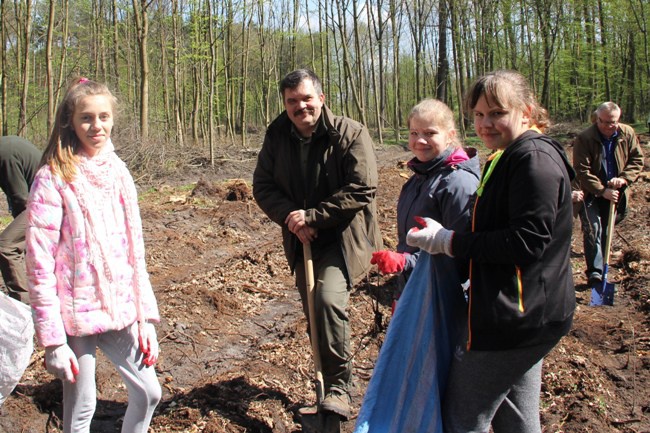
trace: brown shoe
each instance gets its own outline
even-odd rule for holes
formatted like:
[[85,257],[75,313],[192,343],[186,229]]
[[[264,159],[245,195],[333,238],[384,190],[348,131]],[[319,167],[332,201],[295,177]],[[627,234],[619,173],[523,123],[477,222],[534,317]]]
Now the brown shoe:
[[336,390],[332,390],[327,393],[321,404],[321,408],[325,411],[332,412],[339,415],[346,420],[350,419],[352,415],[350,405],[351,401],[350,397],[347,393]]

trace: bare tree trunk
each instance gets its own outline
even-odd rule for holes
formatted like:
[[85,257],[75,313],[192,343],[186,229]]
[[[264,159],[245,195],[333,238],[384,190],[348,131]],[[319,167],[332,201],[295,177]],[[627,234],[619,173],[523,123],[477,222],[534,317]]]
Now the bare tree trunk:
[[[159,31],[160,51],[160,59],[162,79],[162,91],[164,118],[166,127],[164,128],[168,131],[172,123],[172,114],[170,104],[169,76],[168,69],[167,37],[167,27],[162,25]],[[162,12],[160,18],[163,18]]]
[[119,62],[119,46],[118,23],[118,15],[117,2],[116,0],[112,0],[112,39],[113,73],[116,88],[119,88],[120,79]]
[[545,107],[550,107],[550,72],[555,50],[555,43],[559,26],[551,24],[559,17],[561,5],[552,0],[537,0],[533,3],[537,14],[540,25],[540,30],[541,35],[543,52],[543,81],[540,102]]
[[348,38],[346,22],[344,15],[346,8],[342,5],[340,0],[336,0],[338,16],[338,26],[341,42],[341,47],[343,51],[343,61],[344,73],[346,78],[345,82],[350,86],[350,91],[356,107],[359,114],[361,123],[366,125],[367,121],[365,117],[365,111],[361,97],[357,89],[352,69],[349,51],[347,43]]
[[512,21],[512,5],[508,4],[504,4],[502,10],[504,22],[504,29],[506,33],[506,53],[508,53],[509,64],[508,68],[517,70],[518,66],[517,56],[518,50],[516,35],[516,27]]
[[49,0],[49,14],[46,45],[46,62],[47,80],[48,102],[47,125],[47,131],[51,131],[54,125],[55,107],[53,74],[52,61],[52,50],[55,10],[56,0]]
[[424,67],[424,53],[426,29],[427,22],[432,10],[432,4],[423,0],[414,0],[412,11],[410,7],[405,8],[409,16],[409,25],[414,42],[415,62],[415,80],[414,87],[416,100],[421,100],[423,91],[423,82],[422,71]]
[[92,20],[94,57],[95,67],[95,75],[100,77],[103,82],[107,82],[107,66],[105,44],[104,25],[104,21],[102,18],[104,15],[104,0],[93,1],[94,15],[92,15],[98,18]]
[[322,66],[323,70],[320,76],[326,83],[331,83],[331,67],[330,60],[331,55],[330,50],[330,39],[329,35],[330,23],[330,18],[328,5],[330,2],[326,0],[319,0],[319,32],[321,40],[321,52]]
[[199,121],[200,113],[199,115],[200,103],[200,88],[197,83],[200,83],[200,67],[198,63],[194,63],[192,67],[193,77],[195,85],[193,87],[193,97],[192,120],[192,137],[195,147],[198,143],[199,137]]
[[644,3],[647,4],[647,0],[638,0],[638,10],[635,6],[636,1],[630,0],[630,7],[634,15],[638,27],[643,37],[643,51],[646,79],[646,83],[650,78],[650,51],[648,37],[648,19],[646,15],[646,11],[644,7]]
[[[369,52],[371,65],[370,70],[372,81],[372,87],[374,99],[375,119],[377,127],[378,140],[380,144],[383,144],[383,136],[382,125],[379,84],[377,80],[377,72],[375,68],[375,47],[372,43],[372,35],[381,34],[381,30],[378,30],[378,25],[373,14],[372,6],[369,1],[366,1],[366,9],[368,22],[374,32],[369,32],[369,36],[370,48]],[[379,49],[378,47],[379,59],[382,55],[381,48],[381,43],[378,43]],[[379,19],[380,23],[382,18],[380,15]]]
[[460,25],[458,5],[455,0],[451,0],[449,9],[451,21],[452,37],[452,47],[455,70],[456,78],[456,91],[458,95],[457,101],[458,121],[459,132],[461,137],[465,137],[466,133],[466,125],[464,113],[463,98],[465,91],[464,80],[465,74],[464,69],[465,61],[464,50],[462,44],[462,37],[460,33]]
[[225,103],[226,111],[227,133],[233,145],[234,143],[234,127],[233,122],[235,110],[235,98],[233,81],[234,75],[234,48],[233,39],[234,13],[232,0],[226,0],[225,13],[226,18],[224,23],[225,31],[223,48],[224,52],[223,56],[225,65],[224,70],[224,93],[226,98]]
[[399,4],[397,0],[390,0],[390,12],[389,14],[391,21],[393,44],[392,58],[393,62],[393,93],[394,91],[393,102],[394,132],[396,141],[401,140],[400,128],[401,124],[400,91],[400,45],[400,36],[401,26],[397,26],[397,15],[398,11],[397,6]]
[[521,4],[521,12],[523,17],[522,24],[522,32],[525,32],[527,41],[525,45],[527,49],[527,55],[529,64],[531,69],[530,76],[528,77],[531,82],[536,82],[536,71],[534,57],[534,44],[530,42],[535,39],[531,33],[531,29],[535,27],[531,22],[529,9],[527,5]]
[[64,73],[66,61],[67,49],[67,42],[69,30],[69,0],[63,0],[63,23],[62,42],[61,47],[59,71],[58,82],[57,86],[55,87],[53,99],[54,101],[58,101],[61,92],[64,85],[63,83],[64,79]]
[[[315,65],[316,63],[315,43],[313,33],[311,29],[311,23],[309,19],[306,20],[306,21],[309,39],[310,40],[311,56],[311,65]],[[309,7],[309,0],[305,0],[305,16],[309,17],[310,16]]]
[[148,84],[149,78],[148,47],[148,15],[147,10],[150,3],[145,0],[140,0],[140,5],[136,0],[132,0],[134,12],[134,18],[136,25],[138,45],[140,57],[140,121],[141,137],[144,141],[148,139],[149,127],[148,121],[149,111],[149,88]]
[[447,5],[447,0],[439,0],[439,27],[438,50],[438,59],[436,79],[436,98],[448,104],[448,94],[447,87],[449,72],[449,63],[447,55],[447,22],[449,17],[449,13]]
[[[379,66],[378,67],[378,83],[379,101],[379,105],[378,109],[379,113],[379,122],[378,127],[380,131],[383,131],[385,118],[384,113],[386,109],[386,89],[385,62],[384,57],[388,58],[388,51],[385,52],[384,39],[386,31],[386,25],[388,18],[384,18],[383,7],[383,0],[378,0],[375,21],[376,21],[375,30],[375,38],[377,42],[377,49]],[[369,4],[367,7],[371,10],[372,9]],[[382,140],[383,136],[379,138]]]
[[[360,27],[359,22],[360,18],[358,10],[358,5],[357,1],[352,1],[353,11],[353,21],[354,43],[356,62],[356,87],[358,90],[358,95],[357,110],[358,108],[360,118],[363,124],[367,126],[367,117],[365,105],[365,88],[366,86],[363,71],[363,54],[361,49],[361,45],[359,27]],[[354,80],[354,75],[350,74],[350,79]],[[353,81],[353,90],[355,86]]]
[[274,62],[268,57],[272,50],[268,45],[270,41],[266,10],[263,0],[258,0],[257,9],[259,26],[258,33],[258,41],[260,48],[260,56],[262,80],[261,79],[262,97],[262,114],[264,125],[267,126],[271,120],[271,109],[270,105],[271,93],[271,79],[273,64]]
[[[602,51],[603,76],[604,80],[605,90],[605,99],[609,101],[612,98],[610,81],[609,74],[609,66],[608,68],[609,60],[608,51],[609,49],[607,41],[607,30],[605,26],[605,21],[606,19],[603,8],[602,0],[597,0],[599,16],[600,28],[600,36]],[[606,17],[608,21],[611,17]]]
[[243,42],[240,72],[240,111],[239,115],[241,126],[241,138],[243,147],[247,147],[247,104],[246,91],[248,79],[248,66],[249,62],[250,40],[251,18],[248,14],[247,4],[247,0],[244,0],[242,13],[244,22],[246,22],[242,29]]
[[213,12],[211,0],[207,0],[208,16],[208,33],[210,54],[209,67],[209,90],[208,105],[209,127],[209,132],[208,137],[209,143],[210,165],[214,167],[215,157],[215,108],[216,80],[217,54],[216,45],[217,42],[215,36],[213,24]]
[[7,50],[6,13],[5,2],[4,0],[0,0],[0,35],[1,39],[0,56],[1,65],[0,74],[0,91],[1,95],[0,106],[0,127],[2,135],[4,136],[8,135],[7,108],[8,91],[7,82],[7,71],[8,67],[7,58]]
[[22,85],[20,103],[18,125],[17,135],[24,136],[26,132],[27,112],[27,102],[29,85],[30,69],[30,57],[31,35],[32,13],[32,0],[27,0],[24,15],[25,16],[20,18],[21,22],[24,18],[22,29],[24,33],[23,55],[22,62],[22,69],[23,73],[22,78]]
[[624,58],[624,75],[626,84],[623,88],[623,97],[622,106],[624,106],[622,115],[623,119],[626,123],[634,123],[635,119],[635,109],[637,105],[636,100],[636,77],[635,70],[637,62],[636,55],[636,49],[634,41],[634,34],[630,28],[628,35],[628,47],[627,54]]
[[297,46],[298,28],[298,24],[300,13],[300,0],[294,0],[293,15],[292,20],[292,34],[290,40],[290,61],[291,69],[295,70],[297,66]]
[[182,100],[182,94],[180,84],[180,54],[179,54],[181,43],[180,39],[181,35],[179,21],[183,12],[179,10],[178,0],[172,0],[172,4],[173,46],[173,71],[174,101],[174,108],[176,131],[176,140],[178,145],[182,148],[184,145],[184,124],[182,115],[183,111]]
[[592,13],[590,13],[589,7],[585,1],[583,8],[583,19],[585,24],[586,42],[588,49],[587,48],[586,59],[587,69],[589,76],[588,81],[588,88],[592,90],[588,92],[584,107],[581,111],[581,120],[589,119],[593,110],[595,94],[595,86],[596,82],[595,77],[595,71],[596,71],[594,54],[595,42],[596,38],[595,31],[595,21]]

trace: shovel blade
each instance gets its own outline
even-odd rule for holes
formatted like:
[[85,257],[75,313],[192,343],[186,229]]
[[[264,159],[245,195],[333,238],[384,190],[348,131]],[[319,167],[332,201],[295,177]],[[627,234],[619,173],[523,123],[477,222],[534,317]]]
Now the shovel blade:
[[615,289],[615,284],[605,281],[605,283],[598,287],[593,287],[591,291],[591,297],[590,306],[613,306]]
[[340,433],[341,429],[340,422],[340,416],[333,413],[317,413],[313,414],[302,414],[301,419],[302,431],[305,433]]

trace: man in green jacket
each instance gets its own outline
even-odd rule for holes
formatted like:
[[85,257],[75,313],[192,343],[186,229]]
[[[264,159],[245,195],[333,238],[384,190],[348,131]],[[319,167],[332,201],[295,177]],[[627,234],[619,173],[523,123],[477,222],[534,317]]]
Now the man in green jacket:
[[325,98],[320,80],[315,73],[305,68],[290,73],[279,83],[285,109],[268,127],[253,178],[253,194],[259,206],[271,219],[282,227],[284,249],[290,268],[294,271],[305,314],[308,319],[305,273],[302,244],[311,243],[314,270],[315,292],[315,313],[325,390],[321,408],[347,418],[351,416],[349,390],[351,375],[350,329],[347,308],[350,288],[360,281],[369,270],[372,252],[381,248],[381,236],[376,220],[376,205],[375,198],[378,178],[373,143],[365,126],[351,119],[334,115],[324,104]]
[[609,202],[616,201],[617,223],[625,216],[627,209],[627,187],[635,181],[643,167],[643,155],[639,141],[633,128],[619,122],[621,111],[617,104],[610,102],[604,102],[595,110],[594,124],[583,131],[576,137],[573,150],[573,164],[577,174],[576,178],[584,194],[584,202],[580,210],[580,214],[583,236],[584,253],[587,267],[586,274],[589,286],[597,286],[602,280],[604,263],[603,250],[607,236],[607,224],[609,213]]
[[8,294],[13,298],[29,304],[24,260],[25,240],[25,233],[27,218],[25,210],[29,192],[34,176],[40,165],[41,153],[32,143],[18,136],[2,136],[0,140],[0,186],[7,198],[9,209],[14,219],[0,235],[0,268]]

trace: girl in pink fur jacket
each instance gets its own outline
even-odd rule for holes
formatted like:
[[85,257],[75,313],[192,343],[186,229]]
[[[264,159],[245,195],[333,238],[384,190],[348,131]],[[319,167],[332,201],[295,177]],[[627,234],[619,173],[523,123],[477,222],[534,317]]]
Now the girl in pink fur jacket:
[[73,81],[57,111],[55,124],[42,160],[42,166],[35,177],[28,202],[28,227],[26,233],[26,259],[31,304],[37,337],[44,348],[47,371],[63,380],[63,413],[64,433],[88,433],[96,404],[96,349],[100,348],[115,366],[128,388],[129,400],[121,431],[125,433],[146,433],[155,408],[161,397],[161,390],[153,365],[158,359],[158,343],[153,323],[159,322],[158,308],[146,269],[142,230],[134,182],[123,161],[116,155],[110,138],[116,101],[105,85],[81,77]]

